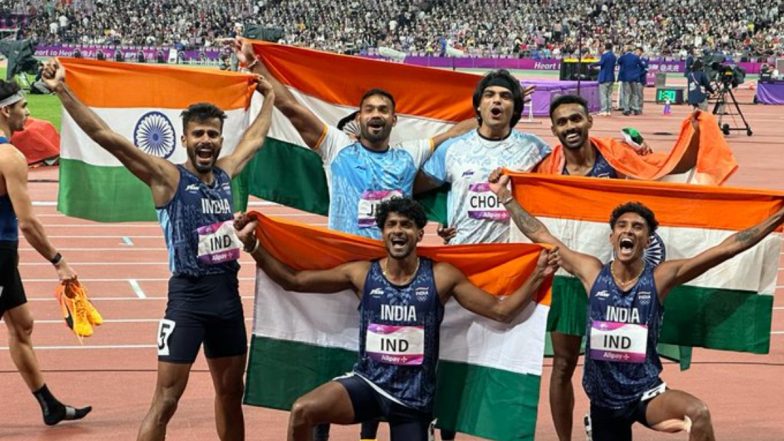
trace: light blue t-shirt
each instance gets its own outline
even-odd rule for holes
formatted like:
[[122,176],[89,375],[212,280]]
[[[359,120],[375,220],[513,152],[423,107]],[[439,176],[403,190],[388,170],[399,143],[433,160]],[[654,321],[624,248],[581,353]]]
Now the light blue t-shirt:
[[403,142],[389,147],[385,152],[378,152],[367,149],[360,143],[336,128],[327,125],[326,133],[317,150],[323,161],[330,194],[328,228],[375,239],[381,239],[381,233],[375,222],[376,209],[381,202],[393,197],[411,197],[415,178],[419,168],[431,156],[431,141],[427,139]]
[[487,180],[491,172],[500,166],[517,171],[529,171],[552,151],[547,143],[535,135],[512,130],[509,136],[502,140],[489,140],[481,137],[476,129],[463,135],[450,139],[440,146],[425,164],[422,171],[438,182],[448,182],[452,184],[447,203],[448,224],[457,230],[456,236],[450,243],[456,244],[508,242],[510,225],[508,212],[489,188]]

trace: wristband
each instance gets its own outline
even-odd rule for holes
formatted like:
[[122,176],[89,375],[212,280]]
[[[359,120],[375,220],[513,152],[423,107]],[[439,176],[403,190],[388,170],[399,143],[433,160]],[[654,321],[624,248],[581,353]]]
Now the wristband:
[[61,262],[63,257],[62,256],[59,252],[55,252],[57,253],[51,258],[49,260],[52,264],[56,266],[57,265]]
[[255,243],[252,249],[248,249],[247,247],[243,247],[244,251],[248,252],[249,254],[253,254],[259,247],[260,243],[258,239],[259,238],[256,238]]
[[509,195],[505,200],[501,201],[502,205],[505,205],[513,201],[514,199],[515,198],[511,195]]

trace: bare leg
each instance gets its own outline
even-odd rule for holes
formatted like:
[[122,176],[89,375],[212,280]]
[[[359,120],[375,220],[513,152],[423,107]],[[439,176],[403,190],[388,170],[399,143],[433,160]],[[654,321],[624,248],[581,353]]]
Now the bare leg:
[[178,402],[183,393],[188,382],[191,364],[182,364],[159,361],[156,388],[151,406],[143,421],[138,434],[137,441],[164,441],[167,425],[177,409]]
[[567,441],[571,440],[573,424],[573,414],[575,401],[572,378],[579,356],[581,337],[564,334],[552,331],[551,335],[554,353],[549,394],[552,418],[559,441]]
[[313,427],[317,424],[323,423],[352,424],[354,420],[354,409],[348,392],[342,384],[333,381],[322,385],[297,400],[292,407],[290,414],[288,433],[288,441],[309,441],[312,434]]
[[244,388],[243,375],[247,358],[244,354],[240,356],[224,357],[207,359],[216,393],[215,400],[215,414],[217,431],[220,441],[239,441],[244,440],[244,419],[242,407],[242,399]]
[[650,426],[655,430],[674,432],[682,430],[689,430],[689,441],[715,441],[710,414],[706,405],[699,399],[685,392],[677,390],[669,390],[653,398],[649,404],[646,413],[646,418]]
[[8,329],[9,349],[13,361],[18,370],[31,392],[38,390],[45,384],[40,369],[39,364],[33,349],[31,337],[34,321],[27,304],[24,304],[6,311],[3,317]]

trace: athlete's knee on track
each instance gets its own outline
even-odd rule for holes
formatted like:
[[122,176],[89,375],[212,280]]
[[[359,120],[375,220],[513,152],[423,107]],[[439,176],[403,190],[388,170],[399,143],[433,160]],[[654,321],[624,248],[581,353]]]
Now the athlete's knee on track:
[[16,320],[12,322],[11,326],[8,326],[9,340],[13,342],[18,342],[30,344],[31,340],[31,336],[33,331],[34,325],[34,320]]
[[555,381],[571,381],[571,379],[575,370],[577,362],[577,357],[556,355],[553,357],[552,378]]
[[293,404],[290,415],[294,425],[306,425],[311,426],[324,421],[317,421],[319,405],[313,400],[309,398],[300,398]]
[[172,418],[177,409],[179,399],[176,395],[167,393],[165,391],[157,395],[155,401],[153,408],[157,422],[165,424]]
[[696,400],[686,408],[686,416],[690,419],[692,424],[698,427],[702,426],[706,424],[710,424],[711,418],[710,412],[706,404],[699,400]]
[[216,392],[216,397],[222,402],[227,404],[236,403],[241,403],[242,398],[244,391],[244,386],[241,379],[238,381],[229,382],[229,384],[223,384]]

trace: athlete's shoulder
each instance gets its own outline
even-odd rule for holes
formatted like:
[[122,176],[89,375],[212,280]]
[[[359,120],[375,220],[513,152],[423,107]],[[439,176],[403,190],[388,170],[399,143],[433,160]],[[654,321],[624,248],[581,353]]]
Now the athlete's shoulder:
[[436,154],[446,155],[448,153],[452,154],[459,153],[463,151],[472,151],[476,148],[477,134],[477,130],[472,130],[465,133],[448,139],[441,144],[436,150]]
[[26,167],[27,165],[26,159],[23,153],[12,144],[8,143],[2,143],[0,146],[0,168],[5,168],[5,166],[12,167],[17,167],[21,166]]

